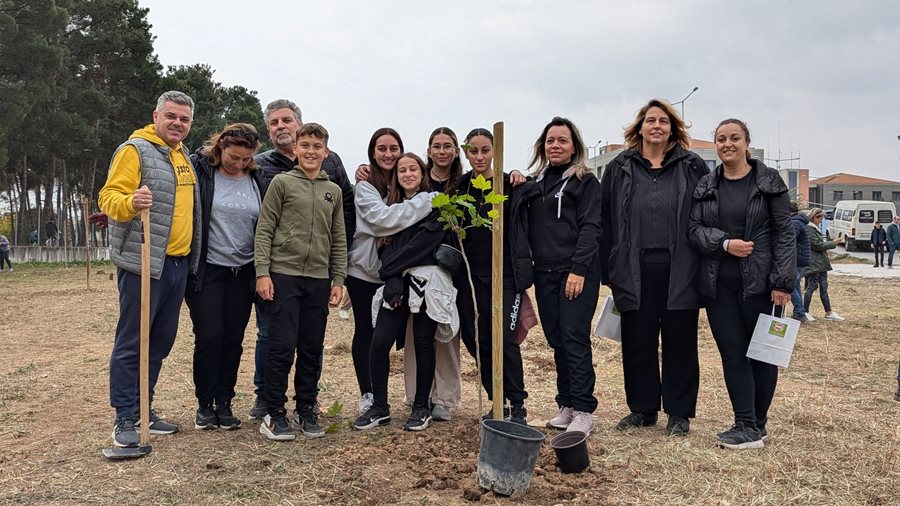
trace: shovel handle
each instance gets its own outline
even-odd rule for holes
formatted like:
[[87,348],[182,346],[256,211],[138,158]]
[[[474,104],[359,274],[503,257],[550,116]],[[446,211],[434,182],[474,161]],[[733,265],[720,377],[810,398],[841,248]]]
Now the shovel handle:
[[141,248],[141,294],[140,317],[140,363],[139,367],[140,381],[140,446],[145,447],[150,445],[150,435],[149,431],[150,419],[149,378],[149,336],[150,314],[150,221],[149,208],[144,208],[140,214],[143,234]]

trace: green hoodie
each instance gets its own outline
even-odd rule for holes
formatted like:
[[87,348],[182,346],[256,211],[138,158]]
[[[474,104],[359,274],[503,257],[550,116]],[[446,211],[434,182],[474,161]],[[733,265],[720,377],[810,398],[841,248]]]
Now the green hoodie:
[[324,279],[333,278],[334,286],[342,286],[346,277],[347,263],[347,248],[343,215],[341,187],[330,181],[324,170],[313,180],[300,170],[296,169],[276,175],[270,183],[261,207],[255,238],[255,264],[257,277],[267,276],[272,272],[280,274]]

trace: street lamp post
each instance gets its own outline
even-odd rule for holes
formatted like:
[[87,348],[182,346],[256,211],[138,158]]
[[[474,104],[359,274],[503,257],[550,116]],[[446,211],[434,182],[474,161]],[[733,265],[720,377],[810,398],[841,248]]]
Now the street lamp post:
[[681,100],[672,104],[673,105],[681,105],[681,117],[683,121],[685,119],[684,110],[684,102],[691,96],[700,89],[699,88],[698,86],[695,86],[690,93]]

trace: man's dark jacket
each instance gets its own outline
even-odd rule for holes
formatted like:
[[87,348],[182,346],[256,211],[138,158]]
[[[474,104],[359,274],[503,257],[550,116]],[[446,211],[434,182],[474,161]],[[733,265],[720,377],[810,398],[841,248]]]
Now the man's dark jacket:
[[809,221],[806,215],[801,212],[791,217],[795,233],[796,245],[796,256],[798,269],[809,265],[811,258],[809,237],[807,228]]
[[[628,149],[608,164],[600,182],[600,209],[602,232],[600,243],[601,283],[610,285],[618,311],[631,311],[640,309],[641,293],[641,272],[640,223],[632,211],[633,201],[644,197],[635,193],[634,170],[645,170],[641,154],[636,149]],[[688,236],[689,218],[694,187],[708,172],[705,162],[697,155],[677,145],[664,157],[663,170],[676,170],[677,192],[676,231],[671,236],[674,240],[669,247],[671,262],[667,303],[667,310],[684,310],[700,308],[696,279],[700,263],[700,255],[690,244]]]
[[[353,188],[348,178],[341,159],[337,153],[330,151],[328,155],[323,162],[322,169],[328,176],[331,181],[335,183],[341,188],[343,199],[344,222],[347,240],[347,248],[349,252],[355,230],[355,210]],[[275,150],[270,150],[256,155],[255,160],[261,174],[264,192],[275,175],[292,170],[297,164],[295,159],[289,158]]]

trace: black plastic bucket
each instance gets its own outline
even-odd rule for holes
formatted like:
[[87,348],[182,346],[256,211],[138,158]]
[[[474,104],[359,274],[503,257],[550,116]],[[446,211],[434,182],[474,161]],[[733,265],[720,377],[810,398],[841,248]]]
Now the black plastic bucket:
[[560,470],[565,473],[577,473],[587,469],[590,465],[587,442],[587,434],[579,431],[563,432],[553,438],[550,443],[556,454],[559,464]]
[[479,486],[500,495],[509,496],[516,492],[523,495],[527,491],[541,447],[545,439],[545,435],[539,431],[523,425],[501,420],[482,420],[482,434],[477,464],[477,481]]

